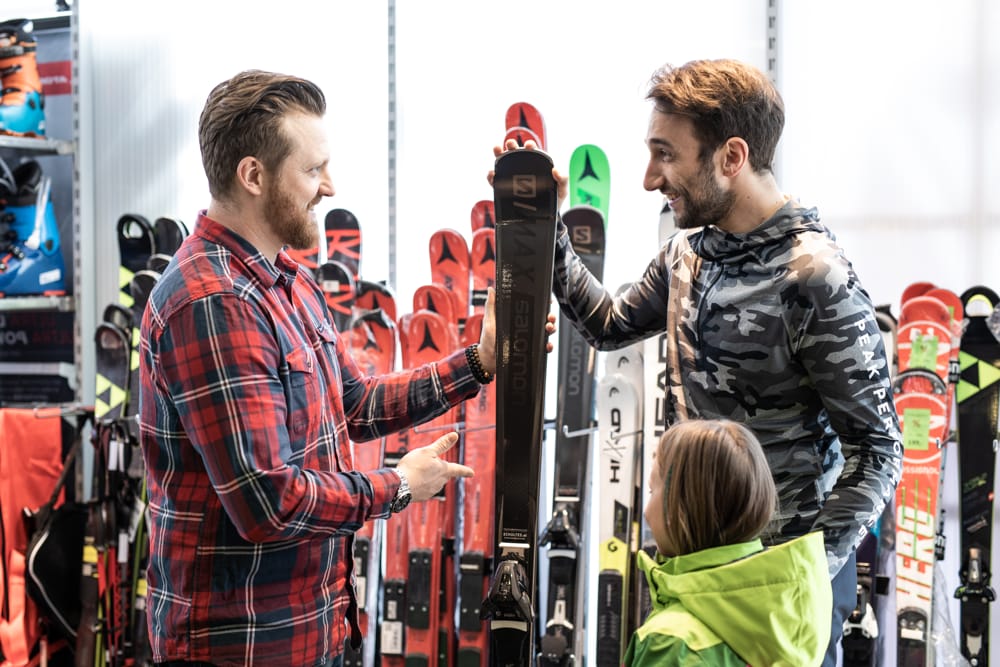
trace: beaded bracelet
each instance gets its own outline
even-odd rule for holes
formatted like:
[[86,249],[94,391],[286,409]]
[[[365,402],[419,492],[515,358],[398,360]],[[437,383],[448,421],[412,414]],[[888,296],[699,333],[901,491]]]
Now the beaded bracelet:
[[486,371],[481,362],[478,350],[478,344],[469,345],[465,350],[465,355],[473,376],[479,383],[484,385],[492,382],[494,375]]

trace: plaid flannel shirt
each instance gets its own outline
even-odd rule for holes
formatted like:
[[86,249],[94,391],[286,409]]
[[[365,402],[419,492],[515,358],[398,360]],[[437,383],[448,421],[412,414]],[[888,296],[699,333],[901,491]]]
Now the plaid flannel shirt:
[[273,265],[246,241],[201,213],[194,230],[152,291],[141,327],[141,443],[147,469],[150,527],[148,618],[154,660],[205,660],[217,665],[316,665],[342,652],[349,621],[356,632],[356,604],[353,588],[353,534],[365,520],[386,517],[400,478],[388,469],[362,473],[353,470],[350,441],[361,442],[431,419],[479,391],[462,352],[419,368],[378,378],[362,375],[331,319],[317,283],[282,252]]

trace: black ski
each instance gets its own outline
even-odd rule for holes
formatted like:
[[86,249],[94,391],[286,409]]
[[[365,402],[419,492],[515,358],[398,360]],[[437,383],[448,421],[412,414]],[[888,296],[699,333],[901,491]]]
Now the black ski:
[[338,261],[328,260],[317,269],[318,283],[322,290],[334,324],[340,332],[348,332],[353,316],[353,311],[355,299],[355,282],[351,268]]
[[995,592],[990,586],[991,542],[992,538],[995,450],[1000,434],[997,415],[1000,410],[1000,342],[990,329],[988,320],[1000,303],[998,295],[986,287],[973,287],[962,294],[966,324],[960,347],[960,377],[956,390],[958,413],[961,530],[960,535],[961,556],[960,585],[954,595],[961,600],[959,644],[963,655],[976,667],[988,666],[989,646],[989,603],[995,599]]
[[339,262],[349,268],[354,279],[359,280],[361,276],[361,231],[357,217],[346,209],[337,208],[328,212],[324,220],[325,233],[327,245],[326,261],[334,261]]
[[124,326],[131,326],[131,319],[126,315],[127,311],[109,307],[105,312],[106,321],[99,323],[95,334],[96,360],[95,421],[115,421],[122,417],[126,408],[129,385],[129,364],[131,345],[131,328],[125,330]]
[[[539,664],[563,667],[580,663],[578,641],[582,637],[583,621],[581,567],[581,535],[585,522],[584,514],[588,459],[592,434],[596,351],[564,316],[559,325],[558,354],[558,388],[555,442],[555,471],[552,516],[542,534],[539,546],[548,546],[549,572],[546,624],[540,641]],[[573,248],[592,275],[601,280],[603,276],[605,238],[604,217],[599,210],[586,204],[569,208],[563,216]]]
[[546,153],[518,148],[500,155],[496,160],[494,184],[497,254],[496,316],[497,326],[497,460],[495,572],[482,611],[490,621],[492,645],[491,663],[498,666],[529,665],[533,655],[535,574],[537,569],[539,472],[541,465],[546,346],[545,326],[551,293],[557,209],[556,185],[552,176],[553,162]]
[[184,239],[188,236],[189,232],[187,226],[179,219],[168,217],[159,217],[154,221],[153,226],[156,252],[163,255],[172,256],[180,247]]
[[130,283],[135,272],[146,268],[150,256],[156,252],[156,234],[153,225],[141,214],[127,213],[121,216],[117,223],[117,240],[119,252],[119,287],[120,291],[119,302],[128,307],[132,307],[132,299],[130,293]]

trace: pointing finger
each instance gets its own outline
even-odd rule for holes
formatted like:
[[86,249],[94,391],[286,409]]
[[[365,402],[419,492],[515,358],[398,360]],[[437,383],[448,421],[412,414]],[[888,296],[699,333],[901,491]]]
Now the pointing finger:
[[474,476],[474,470],[464,465],[453,463],[448,463],[448,477],[451,478],[460,477],[465,478]]
[[439,456],[443,454],[453,447],[458,441],[459,437],[457,432],[449,432],[434,442],[430,446],[435,456]]

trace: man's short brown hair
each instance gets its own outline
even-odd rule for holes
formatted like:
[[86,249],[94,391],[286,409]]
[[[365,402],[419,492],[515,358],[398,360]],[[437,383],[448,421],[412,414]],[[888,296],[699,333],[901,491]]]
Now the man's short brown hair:
[[698,140],[701,144],[701,159],[705,159],[728,139],[734,137],[743,138],[749,147],[750,164],[755,172],[772,171],[774,154],[784,126],[784,105],[780,95],[766,75],[757,68],[735,60],[722,59],[691,61],[680,67],[665,65],[653,74],[647,95],[654,103],[654,108],[661,113],[684,115],[692,120]]
[[326,101],[322,91],[310,81],[293,76],[257,70],[247,70],[217,85],[210,93],[201,114],[199,124],[199,139],[203,163],[212,197],[218,200],[225,200],[231,195],[237,166],[244,157],[253,156],[259,159],[267,169],[276,170],[291,151],[291,144],[282,129],[282,121],[288,114],[298,112],[322,117],[325,113]]

